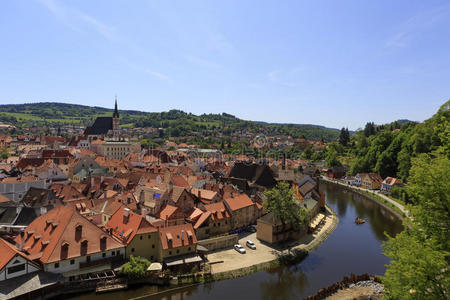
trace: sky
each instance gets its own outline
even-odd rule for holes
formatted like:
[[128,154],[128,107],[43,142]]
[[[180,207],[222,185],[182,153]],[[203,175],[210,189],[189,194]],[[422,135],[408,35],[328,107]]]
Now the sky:
[[283,123],[317,124],[335,128],[347,127],[352,130],[363,127],[368,120],[379,124],[401,119],[422,121],[432,116],[443,103],[450,99],[450,2],[429,0],[325,1],[318,0],[300,1],[229,0],[225,1],[155,1],[96,1],[19,0],[0,2],[0,104],[40,102],[63,102],[113,108],[115,94],[118,98],[119,108],[148,111],[163,111],[179,109],[196,114],[226,112],[243,119]]

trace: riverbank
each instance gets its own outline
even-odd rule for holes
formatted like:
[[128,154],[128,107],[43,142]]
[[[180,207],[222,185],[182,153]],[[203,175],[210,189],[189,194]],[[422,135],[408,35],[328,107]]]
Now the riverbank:
[[240,238],[239,243],[245,246],[246,240],[250,240],[254,242],[256,246],[256,250],[247,249],[247,254],[241,254],[233,249],[222,250],[208,254],[207,258],[212,263],[211,268],[212,280],[219,280],[244,276],[257,272],[279,266],[284,256],[293,256],[293,260],[297,256],[305,255],[314,249],[328,237],[337,227],[338,218],[334,212],[330,207],[326,207],[326,217],[324,225],[312,234],[308,234],[298,241],[283,245],[270,245],[260,242],[256,237],[256,233],[249,234]]
[[405,206],[386,196],[377,192],[359,187],[350,185],[339,181],[330,179],[325,177],[321,177],[320,181],[321,180],[325,182],[341,186],[351,191],[366,197],[376,202],[390,211],[394,214],[399,218],[402,219],[408,215],[408,211],[406,210]]

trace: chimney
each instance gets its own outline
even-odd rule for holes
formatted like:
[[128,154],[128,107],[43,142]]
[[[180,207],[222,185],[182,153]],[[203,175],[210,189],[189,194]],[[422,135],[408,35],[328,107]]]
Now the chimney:
[[124,217],[129,217],[130,209],[128,208],[124,208],[123,213]]
[[201,190],[199,190],[198,195],[199,199],[201,199]]
[[19,250],[22,251],[23,251],[23,247],[25,240],[24,235],[25,237],[25,233],[23,227],[20,232],[20,239]]
[[184,230],[181,230],[181,240],[184,241]]
[[47,211],[47,208],[45,207],[40,207],[40,215],[44,215]]
[[104,176],[101,176],[101,183],[105,182],[104,181]]
[[94,185],[94,179],[95,178],[91,177],[91,187],[95,186]]

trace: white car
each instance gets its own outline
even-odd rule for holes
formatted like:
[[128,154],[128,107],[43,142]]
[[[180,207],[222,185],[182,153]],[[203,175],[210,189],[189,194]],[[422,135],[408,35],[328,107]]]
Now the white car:
[[239,244],[235,244],[234,247],[235,250],[242,254],[245,254],[246,252],[246,250]]
[[256,250],[256,246],[251,240],[247,240],[246,243],[247,247],[249,247],[251,249]]

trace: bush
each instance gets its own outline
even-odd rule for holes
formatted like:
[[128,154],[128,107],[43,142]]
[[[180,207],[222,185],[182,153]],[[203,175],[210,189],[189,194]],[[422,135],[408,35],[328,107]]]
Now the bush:
[[150,266],[150,262],[147,259],[139,257],[135,257],[131,254],[129,262],[123,265],[121,270],[121,274],[129,278],[134,279],[144,278],[146,275],[146,271],[149,266]]

